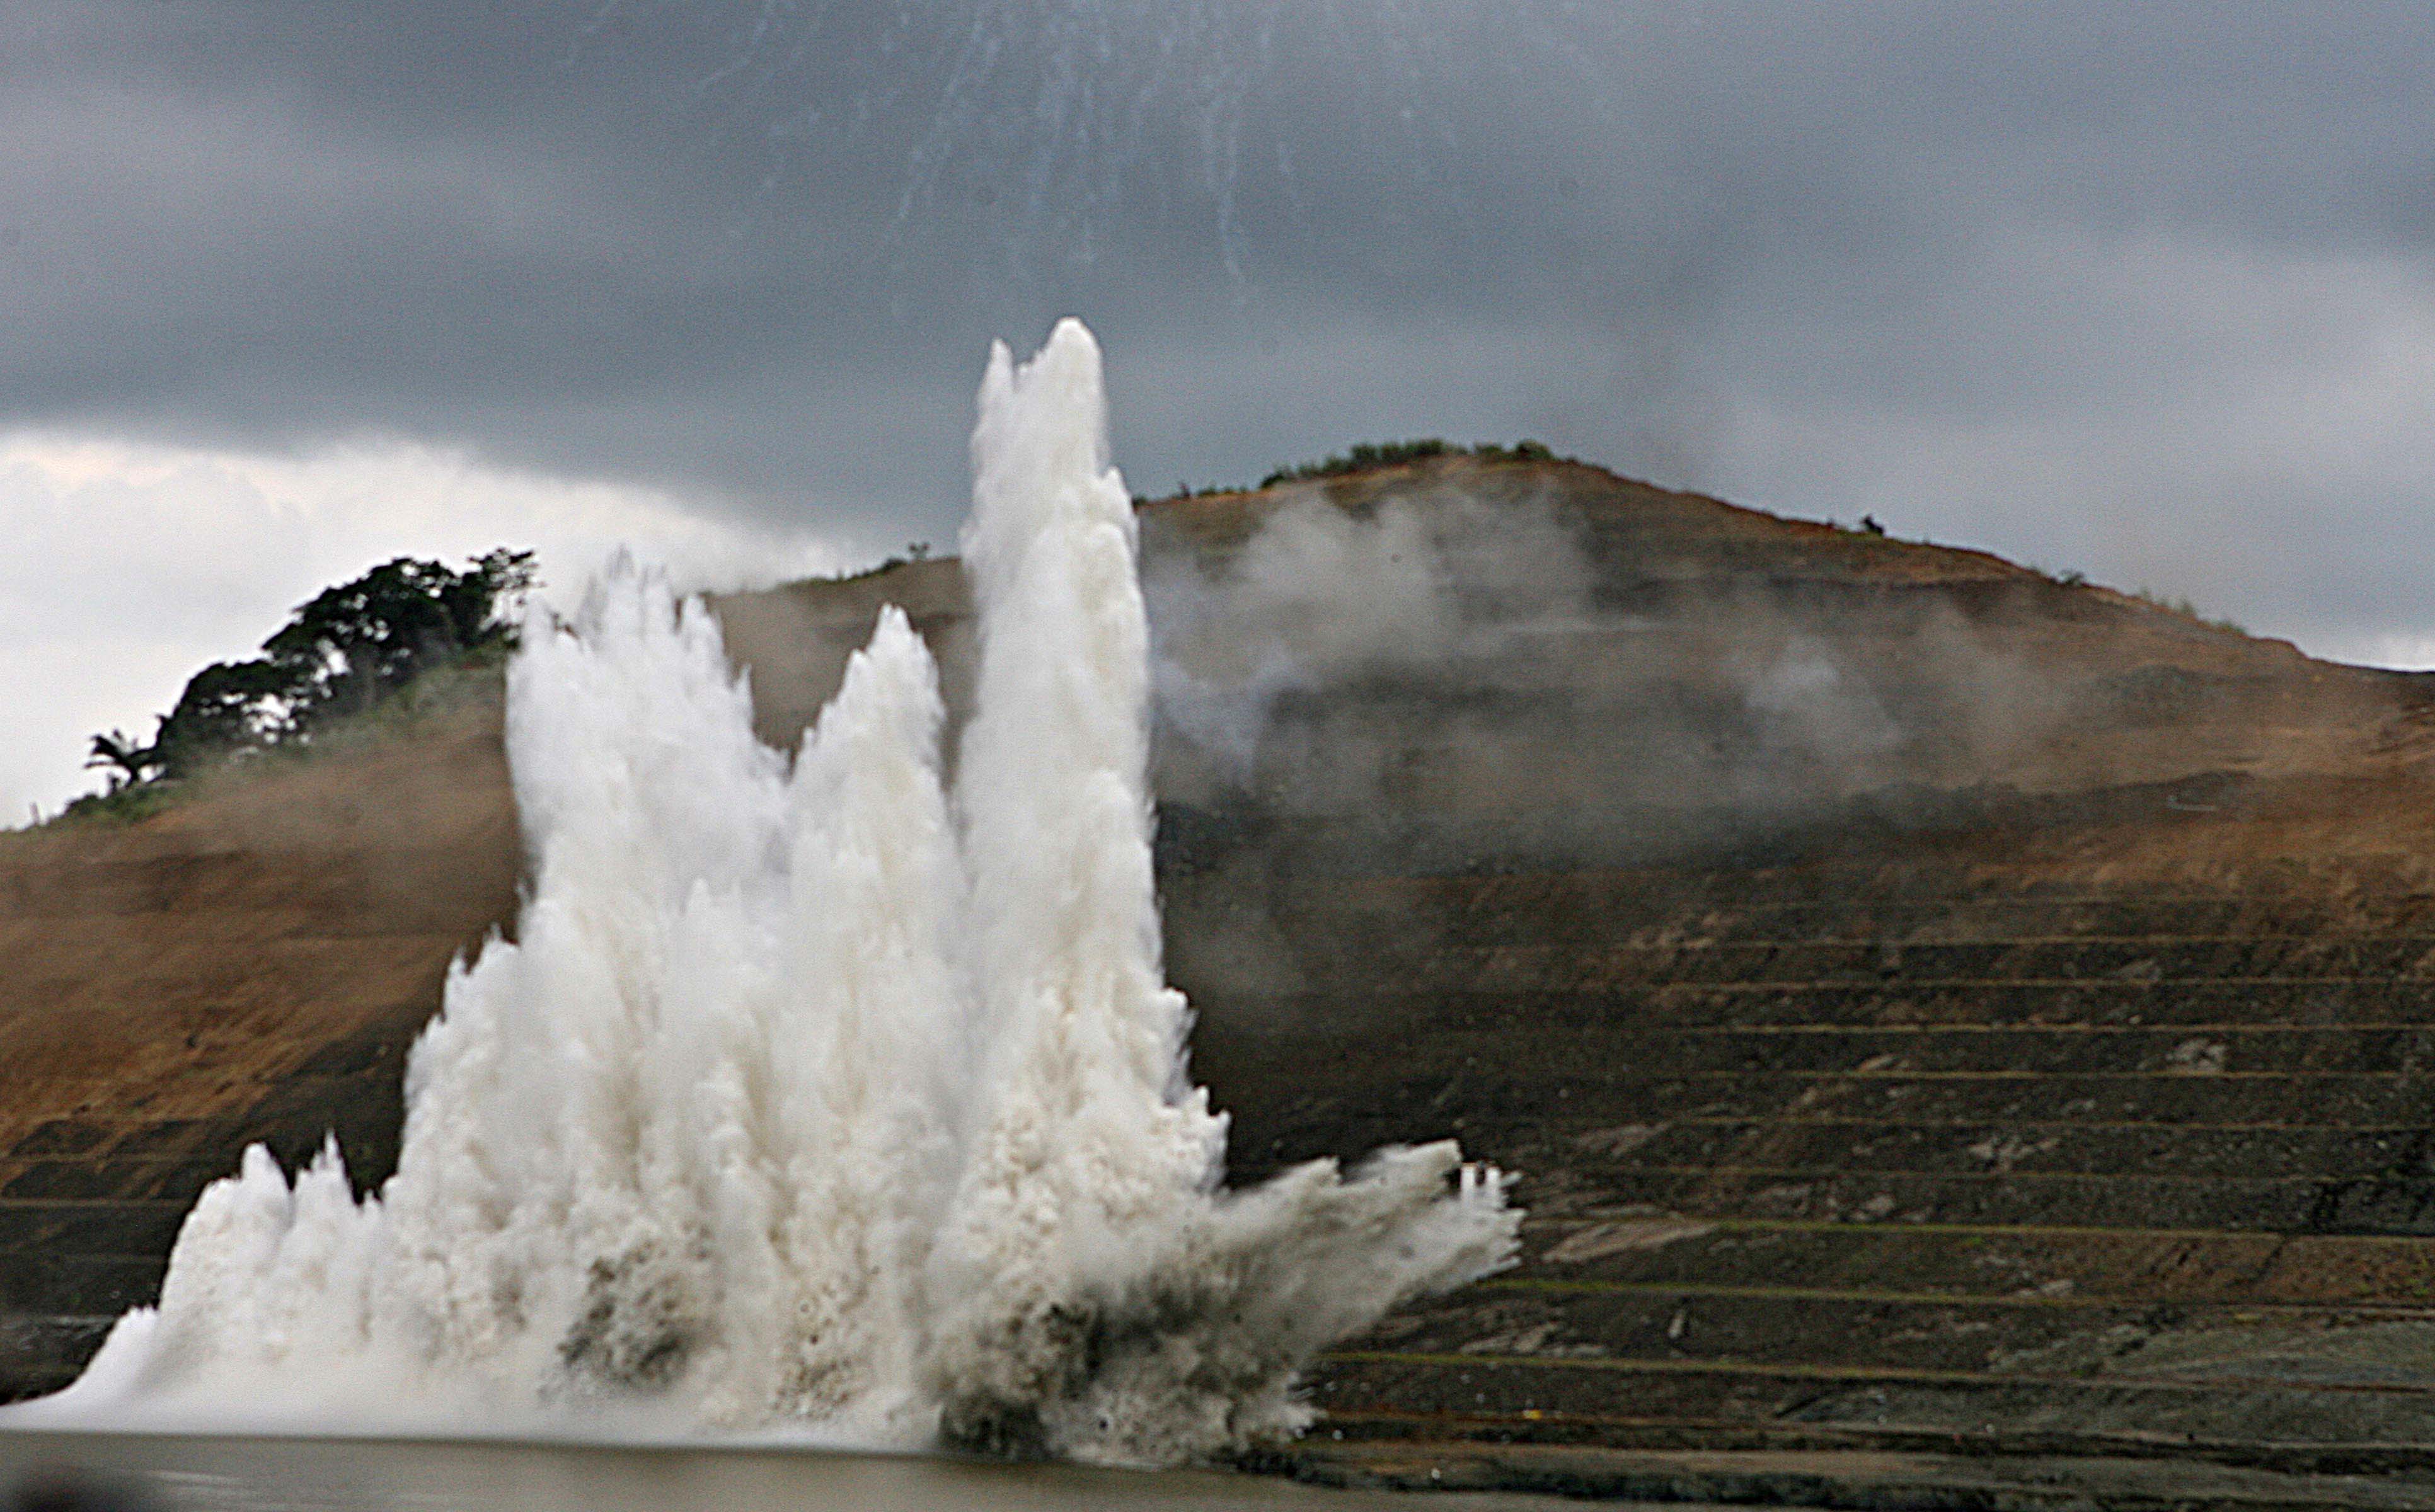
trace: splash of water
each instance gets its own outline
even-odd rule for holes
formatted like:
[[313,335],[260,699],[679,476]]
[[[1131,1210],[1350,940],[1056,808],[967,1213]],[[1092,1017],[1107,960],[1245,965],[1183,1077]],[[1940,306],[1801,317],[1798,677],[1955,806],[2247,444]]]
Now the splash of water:
[[1221,1189],[1225,1122],[1184,1076],[1185,1002],[1163,981],[1148,787],[1148,642],[1129,492],[1107,460],[1098,349],[1071,320],[1024,367],[998,347],[981,390],[966,558],[981,613],[978,697],[951,799],[941,779],[941,706],[930,656],[901,612],[889,610],[792,763],[757,743],[710,616],[631,569],[610,575],[567,630],[535,626],[509,674],[508,745],[535,876],[517,933],[451,973],[441,1012],[413,1051],[398,1174],[358,1204],[333,1146],[290,1182],[261,1147],[200,1198],[179,1237],[158,1309],[129,1314],[76,1386],[26,1411],[59,1419],[406,1429],[555,1425],[675,1433],[789,1431],[857,1443],[953,1443],[1129,1462],[1171,1463],[1304,1423],[1292,1378],[1319,1351],[1412,1295],[1459,1283],[1508,1262],[1519,1221],[1494,1171],[1463,1165],[1452,1143],[1384,1151],[1350,1177],[1318,1161],[1248,1193]]

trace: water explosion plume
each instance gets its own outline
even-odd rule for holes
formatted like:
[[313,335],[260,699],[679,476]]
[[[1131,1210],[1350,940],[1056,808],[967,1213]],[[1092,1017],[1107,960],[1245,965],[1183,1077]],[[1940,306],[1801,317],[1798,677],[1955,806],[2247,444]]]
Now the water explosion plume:
[[1221,1188],[1225,1123],[1184,1074],[1185,1002],[1164,982],[1149,841],[1148,640],[1129,491],[1107,459],[1099,352],[1072,320],[1021,368],[1000,345],[982,384],[966,559],[981,612],[978,696],[951,796],[941,780],[941,704],[928,650],[891,609],[791,763],[751,736],[750,699],[707,613],[630,569],[598,583],[573,627],[533,627],[509,672],[508,746],[534,875],[517,935],[458,968],[409,1064],[401,1162],[379,1194],[355,1202],[334,1146],[290,1182],[261,1146],[201,1196],[179,1237],[158,1309],[130,1313],[76,1385],[20,1416],[59,1420],[393,1428],[603,1423],[665,1433],[795,1431],[858,1443],[952,1443],[1128,1462],[1172,1463],[1305,1422],[1291,1382],[1316,1352],[1413,1295],[1463,1282],[1510,1260],[1519,1218],[1494,1171],[1464,1165],[1453,1143],[1383,1151],[1348,1177],[1322,1160],[1242,1194]]

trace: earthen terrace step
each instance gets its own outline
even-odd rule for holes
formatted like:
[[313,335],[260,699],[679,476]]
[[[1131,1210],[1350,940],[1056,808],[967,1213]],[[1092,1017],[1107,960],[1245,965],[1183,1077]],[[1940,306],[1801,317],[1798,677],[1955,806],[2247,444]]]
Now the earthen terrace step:
[[1355,991],[1349,988],[1258,992],[1222,988],[1201,992],[1195,1000],[1211,1035],[1291,1037],[1323,1043],[1329,1036],[1295,1029],[1304,1024],[1509,1027],[1634,1025],[1674,1033],[1742,1029],[1821,1034],[1864,1029],[1943,1030],[2212,1027],[2250,1029],[2422,1029],[2435,1027],[2435,979],[2357,978],[2210,978],[2155,981],[2063,978],[2037,982],[1898,978],[1869,982],[1661,982],[1605,988]]
[[[2435,1391],[2413,1385],[2300,1384],[2275,1379],[2189,1381],[2068,1374],[2000,1376],[1979,1372],[1727,1360],[1626,1360],[1347,1350],[1329,1356],[1313,1381],[1312,1397],[1332,1431],[1383,1428],[1390,1434],[1431,1421],[1491,1439],[1748,1444],[1758,1434],[1779,1442],[1846,1442],[1870,1433],[1895,1443],[1942,1437],[1946,1446],[2002,1453],[2024,1429],[2065,1442],[2114,1439],[2201,1458],[2219,1442],[2238,1463],[2239,1446],[2265,1447],[2280,1438],[2329,1467],[2345,1448],[2392,1467],[2396,1449],[2435,1444]],[[2243,1430],[2243,1423],[2289,1425],[2281,1433]]]
[[2435,1103],[2435,1077],[2395,1072],[2307,1074],[2133,1072],[2055,1073],[1995,1070],[1917,1073],[1892,1067],[1788,1071],[1770,1069],[1672,1075],[1629,1067],[1584,1067],[1521,1076],[1484,1061],[1412,1074],[1389,1067],[1373,1075],[1347,1074],[1345,1086],[1326,1079],[1347,1063],[1315,1049],[1306,1058],[1314,1090],[1260,1089],[1256,1100],[1220,1100],[1236,1111],[1239,1128],[1335,1140],[1344,1148],[1314,1152],[1354,1155],[1378,1141],[1436,1138],[1458,1124],[1487,1125],[1523,1119],[1575,1119],[1586,1125],[1646,1125],[1684,1117],[1762,1122],[1784,1116],[1922,1124],[2060,1122],[2098,1124],[2374,1127],[2409,1125]]
[[[1349,1349],[1443,1356],[1509,1355],[1548,1360],[1694,1362],[1950,1372],[2005,1377],[2084,1376],[2102,1368],[2108,1378],[2291,1383],[2290,1373],[2239,1366],[2197,1374],[2175,1364],[2143,1368],[2141,1350],[2161,1334],[2213,1331],[2227,1335],[2263,1330],[2315,1334],[2363,1327],[2410,1325],[2420,1345],[2435,1344],[2435,1298],[2421,1306],[2325,1307],[2293,1303],[2165,1303],[2044,1295],[1959,1297],[1866,1288],[1839,1290],[1810,1286],[1646,1286],[1507,1278],[1409,1307]],[[2353,1372],[2377,1383],[2435,1392],[2435,1357],[2416,1367]]]

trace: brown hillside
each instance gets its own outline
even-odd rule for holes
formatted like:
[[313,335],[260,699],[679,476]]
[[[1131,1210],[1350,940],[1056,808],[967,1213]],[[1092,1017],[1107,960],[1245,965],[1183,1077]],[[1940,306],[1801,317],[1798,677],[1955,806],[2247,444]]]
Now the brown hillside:
[[380,1180],[395,1160],[404,1048],[435,1008],[447,962],[511,915],[520,854],[501,749],[495,679],[397,731],[314,757],[222,774],[187,800],[139,823],[72,821],[0,837],[0,1304],[8,1307],[0,1365],[15,1393],[50,1384],[95,1345],[113,1312],[152,1299],[175,1228],[203,1184],[230,1173],[244,1144],[264,1140],[293,1164],[335,1132],[359,1178]]
[[[1173,974],[1199,1006],[1195,1070],[1234,1115],[1236,1173],[1442,1134],[1527,1176],[1528,1261],[1519,1271],[1401,1315],[1331,1362],[1315,1386],[1331,1418],[1289,1467],[1325,1479],[1423,1479],[1432,1465],[1503,1484],[1722,1496],[1752,1463],[1680,1451],[1778,1451],[1831,1500],[1905,1454],[2183,1456],[2253,1475],[2435,1466],[2435,702],[2420,678],[2335,665],[2117,593],[2059,583],[1991,557],[1784,520],[1577,466],[1446,459],[1328,481],[1151,504],[1140,516],[1161,660],[1161,867]],[[0,988],[9,1091],[0,1122],[0,1288],[16,1310],[15,1385],[55,1383],[115,1310],[147,1295],[181,1206],[252,1137],[295,1156],[334,1125],[365,1174],[393,1160],[397,1062],[451,955],[509,914],[516,856],[491,704],[478,702],[365,747],[243,774],[136,826],[59,825],[0,846],[10,968]],[[969,690],[970,608],[954,562],[720,601],[768,739],[786,741],[814,714],[883,602],[903,602],[941,655],[953,705]],[[1954,1506],[1966,1474],[1906,1460],[1902,1473]]]

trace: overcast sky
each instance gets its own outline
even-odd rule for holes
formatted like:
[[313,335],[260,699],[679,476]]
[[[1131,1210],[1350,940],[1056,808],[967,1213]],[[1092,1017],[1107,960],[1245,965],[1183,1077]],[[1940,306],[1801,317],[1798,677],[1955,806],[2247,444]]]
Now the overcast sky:
[[962,508],[971,394],[990,337],[1029,346],[1064,312],[1090,319],[1109,352],[1119,460],[1140,491],[1241,479],[1368,438],[1538,438],[1620,471],[1793,514],[1855,519],[2172,595],[2348,660],[2435,660],[2435,6],[1740,5],[1532,0],[12,0],[0,7],[0,816],[78,791],[86,731],[145,730],[200,662],[246,653],[312,591],[388,557],[534,544],[561,592],[621,539],[704,583],[865,561],[915,539],[950,542]]

